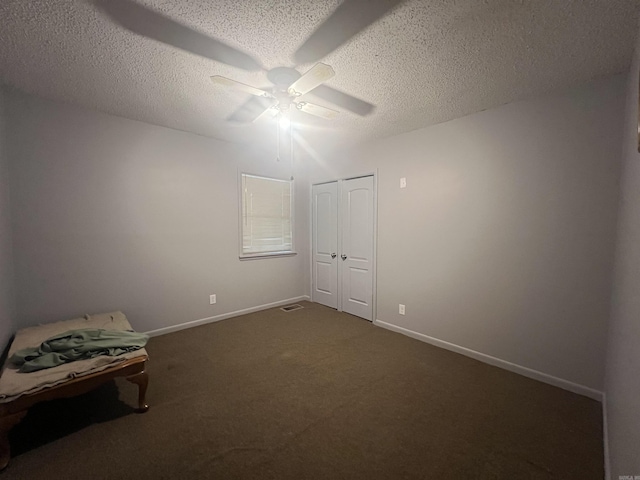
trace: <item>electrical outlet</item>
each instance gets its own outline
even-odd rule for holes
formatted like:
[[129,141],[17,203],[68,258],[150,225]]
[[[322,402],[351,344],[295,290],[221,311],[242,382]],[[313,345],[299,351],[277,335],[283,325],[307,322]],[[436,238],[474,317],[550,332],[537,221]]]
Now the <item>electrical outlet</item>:
[[406,177],[402,177],[401,179],[400,177],[400,188],[406,188],[407,183],[406,182]]
[[403,304],[399,304],[399,314],[401,315],[405,315],[405,305]]
[[211,296],[210,294],[210,303],[211,305],[216,304],[217,300],[216,298],[216,294],[212,294]]

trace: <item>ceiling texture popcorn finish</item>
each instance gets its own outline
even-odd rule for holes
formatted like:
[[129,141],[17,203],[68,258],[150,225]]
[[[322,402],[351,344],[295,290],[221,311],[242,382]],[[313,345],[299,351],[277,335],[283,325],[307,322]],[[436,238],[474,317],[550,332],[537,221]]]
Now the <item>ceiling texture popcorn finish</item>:
[[[293,120],[309,143],[352,144],[424,127],[540,93],[628,70],[635,38],[640,0],[408,0],[319,61],[330,65],[337,73],[325,84],[376,105],[375,111],[364,117],[343,110],[331,121],[293,111]],[[292,56],[311,34],[342,3],[337,0],[138,0],[139,4],[243,52],[258,60],[265,70],[248,71],[211,60],[123,29],[91,0],[1,0],[0,5],[0,81],[30,93],[124,117],[235,142],[251,142],[273,132],[273,118],[260,119],[253,124],[238,126],[225,121],[250,95],[221,87],[210,80],[215,74],[262,88],[270,86],[266,71],[280,66],[294,67],[302,74],[317,62],[297,64]],[[307,101],[330,108],[336,107],[309,92]]]

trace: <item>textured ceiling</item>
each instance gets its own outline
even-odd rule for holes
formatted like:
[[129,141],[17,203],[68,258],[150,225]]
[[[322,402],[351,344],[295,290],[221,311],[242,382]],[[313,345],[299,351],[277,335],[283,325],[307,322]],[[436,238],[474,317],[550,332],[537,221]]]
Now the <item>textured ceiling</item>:
[[[640,0],[409,0],[322,60],[337,72],[326,84],[377,105],[376,111],[364,118],[345,111],[331,121],[294,112],[301,123],[298,129],[311,144],[354,143],[420,128],[539,93],[627,70],[632,56]],[[87,0],[0,0],[0,80],[27,92],[129,118],[232,141],[252,142],[271,130],[273,119],[262,118],[253,126],[231,126],[224,119],[247,99],[247,94],[227,90],[210,82],[210,75],[221,75],[262,88],[270,85],[264,72],[248,72],[203,58],[135,34],[119,26]],[[293,66],[292,54],[321,22],[338,6],[340,0],[137,0],[141,4],[254,56],[268,69],[278,66]],[[325,106],[332,106],[308,94],[308,100]],[[312,64],[296,66],[303,73]]]

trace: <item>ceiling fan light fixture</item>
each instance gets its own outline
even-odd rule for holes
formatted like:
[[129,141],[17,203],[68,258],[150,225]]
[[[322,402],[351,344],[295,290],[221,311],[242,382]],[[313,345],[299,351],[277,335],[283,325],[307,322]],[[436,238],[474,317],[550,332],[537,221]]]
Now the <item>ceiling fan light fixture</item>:
[[281,129],[287,131],[290,127],[291,123],[290,119],[286,115],[280,114],[278,121],[279,125]]

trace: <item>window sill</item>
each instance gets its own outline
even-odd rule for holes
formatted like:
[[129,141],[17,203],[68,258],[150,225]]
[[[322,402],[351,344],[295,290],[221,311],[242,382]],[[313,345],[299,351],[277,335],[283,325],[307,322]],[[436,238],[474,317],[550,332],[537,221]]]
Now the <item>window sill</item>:
[[286,257],[293,256],[297,255],[297,252],[291,251],[284,252],[271,252],[259,253],[251,254],[239,255],[239,259],[242,261],[249,260],[253,260],[266,258],[281,257]]

